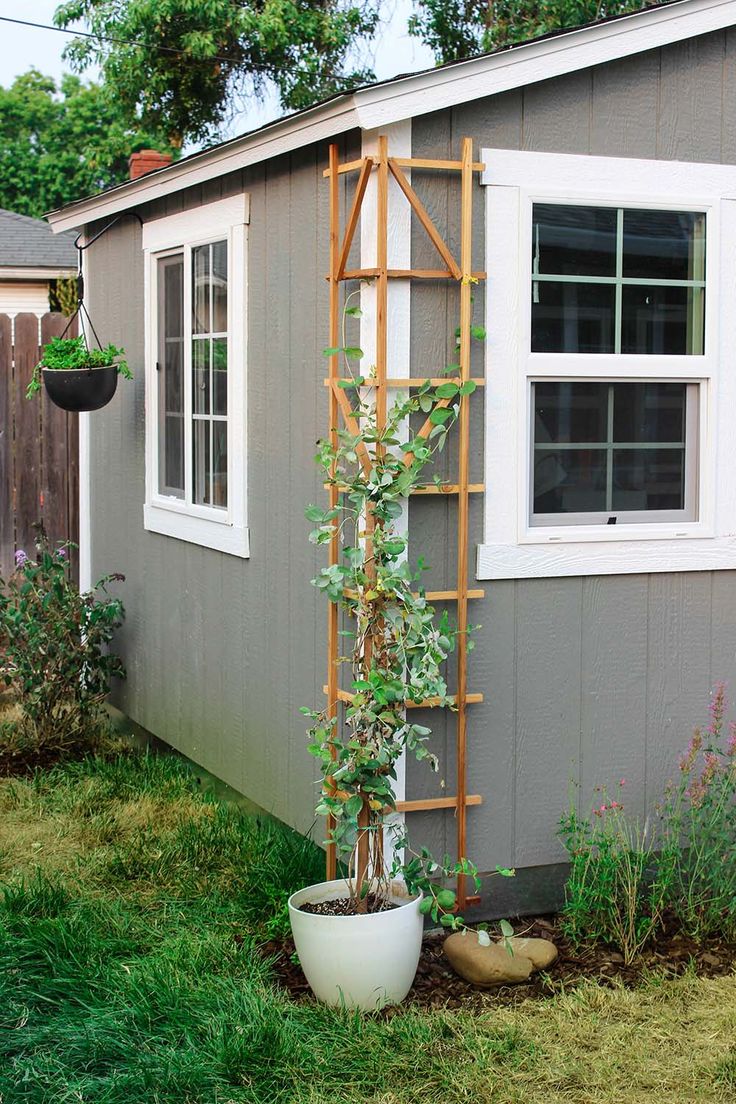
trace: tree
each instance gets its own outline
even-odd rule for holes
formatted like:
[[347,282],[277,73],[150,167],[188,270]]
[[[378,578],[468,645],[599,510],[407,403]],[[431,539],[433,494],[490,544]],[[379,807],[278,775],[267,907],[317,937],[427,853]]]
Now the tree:
[[55,22],[65,28],[82,19],[95,38],[75,38],[67,49],[67,56],[78,71],[92,63],[100,64],[105,82],[129,112],[141,118],[144,125],[164,128],[173,144],[215,139],[235,96],[261,94],[268,80],[276,84],[284,109],[300,109],[320,99],[372,79],[369,68],[349,68],[348,53],[377,27],[379,0],[141,0],[66,0],[55,12]]
[[10,88],[0,88],[0,206],[26,215],[39,217],[51,209],[126,179],[128,175],[128,157],[134,150],[151,146],[165,151],[168,147],[164,135],[158,130],[145,130],[98,84],[82,82],[78,76],[64,75],[59,90],[53,79],[34,70],[15,78]]
[[414,0],[417,11],[409,21],[410,33],[424,41],[433,51],[438,63],[456,61],[562,29],[577,26],[600,19],[628,13],[650,6],[658,0]]

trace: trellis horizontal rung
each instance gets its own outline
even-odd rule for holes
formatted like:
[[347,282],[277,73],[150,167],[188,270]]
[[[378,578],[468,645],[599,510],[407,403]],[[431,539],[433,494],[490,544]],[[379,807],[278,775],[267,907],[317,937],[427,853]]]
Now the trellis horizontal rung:
[[[427,378],[417,377],[407,378],[387,378],[383,385],[390,388],[417,388],[425,385],[438,386],[445,383],[454,383],[460,386],[463,381],[456,377],[445,377]],[[359,386],[363,388],[372,388],[378,386],[378,381],[372,378],[368,378]],[[478,377],[471,380],[478,388],[486,385],[486,378]],[[325,378],[323,382],[326,387],[332,387],[332,380]]]
[[[462,161],[435,159],[411,158],[391,158],[395,163],[402,167],[423,170],[461,171],[463,166]],[[338,175],[360,170],[366,158],[360,158],[338,166],[337,171]],[[472,162],[472,171],[482,172],[485,168],[485,162]],[[330,174],[330,170],[326,168],[323,172],[323,177],[327,178]]]
[[[447,809],[453,809],[457,807],[457,796],[399,801],[396,805],[396,812],[414,812]],[[478,806],[483,804],[483,799],[481,795],[474,794],[465,796],[465,806]]]
[[[455,590],[446,590],[442,591],[429,591],[425,592],[424,597],[429,601],[436,601],[440,602],[457,600],[459,593]],[[466,597],[470,599],[479,599],[485,597],[485,591],[482,589],[467,590]],[[354,599],[358,597],[358,592],[345,587],[343,591],[345,597]],[[419,597],[419,592],[413,592],[415,597]]]
[[[446,484],[436,485],[435,484],[418,487],[411,491],[411,495],[451,495],[459,493],[459,488],[457,484]],[[332,484],[324,482],[323,487],[328,490],[331,486],[336,486],[338,492],[346,492],[352,490],[351,485],[339,483]],[[485,489],[485,484],[469,484],[466,490],[470,493],[482,493]]]
[[[387,269],[386,274],[389,278],[402,279],[416,278],[421,279],[448,279],[457,281],[457,277],[448,269]],[[380,274],[380,270],[376,268],[363,268],[343,271],[340,276],[340,280],[352,280],[377,278]],[[486,280],[486,272],[478,271],[471,274],[472,280]],[[330,280],[329,276],[324,278]]]
[[[447,495],[458,494],[461,489],[458,484],[443,484],[437,485],[433,484],[415,488],[411,493],[412,495]],[[485,484],[479,483],[477,484],[468,484],[466,490],[470,493],[482,493],[485,489]]]
[[[433,697],[424,699],[418,702],[406,702],[406,708],[437,708],[442,707],[442,700],[438,697]],[[338,688],[336,695],[337,699],[347,704],[351,704],[355,696],[353,693]],[[465,695],[465,704],[480,704],[484,701],[484,697],[482,693],[470,693]],[[456,704],[454,695],[448,695],[448,700],[452,705]],[[329,694],[329,688],[325,685],[323,689],[324,694]]]

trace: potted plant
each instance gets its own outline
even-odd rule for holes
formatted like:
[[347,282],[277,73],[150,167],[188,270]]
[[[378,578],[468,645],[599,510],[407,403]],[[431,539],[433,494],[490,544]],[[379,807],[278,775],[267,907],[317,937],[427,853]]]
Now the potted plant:
[[[289,899],[289,914],[298,957],[315,996],[328,1003],[367,1008],[402,1001],[411,986],[420,956],[424,914],[452,930],[464,923],[455,913],[456,892],[442,886],[442,879],[463,873],[479,885],[477,870],[465,857],[437,862],[425,848],[414,852],[396,812],[396,763],[405,753],[425,762],[436,772],[440,766],[427,745],[430,729],[412,722],[407,707],[430,698],[453,708],[442,669],[457,635],[445,612],[438,617],[421,589],[422,562],[413,570],[407,559],[407,539],[397,526],[406,496],[426,478],[425,469],[442,447],[463,403],[476,384],[451,378],[435,387],[429,381],[396,401],[379,425],[375,404],[363,398],[366,378],[353,373],[349,363],[363,355],[357,348],[327,349],[326,355],[343,354],[350,377],[340,382],[353,396],[354,433],[339,432],[336,448],[327,440],[320,441],[317,459],[327,481],[341,491],[337,506],[327,510],[310,504],[305,513],[314,526],[309,539],[318,546],[339,539],[342,560],[322,569],[312,583],[348,613],[350,654],[342,660],[351,666],[352,696],[342,727],[329,711],[301,710],[312,720],[310,751],[317,759],[321,775],[321,795],[315,811],[328,819],[328,839],[344,869],[344,877],[302,889]],[[431,432],[400,445],[401,431],[418,411],[430,417]]]
[[48,395],[55,405],[69,411],[90,411],[99,409],[110,402],[115,393],[119,374],[130,380],[132,375],[124,358],[124,351],[111,344],[105,348],[91,349],[87,347],[84,335],[72,338],[55,337],[44,347],[40,361],[36,366],[26,392],[28,399],[40,392],[42,378]]

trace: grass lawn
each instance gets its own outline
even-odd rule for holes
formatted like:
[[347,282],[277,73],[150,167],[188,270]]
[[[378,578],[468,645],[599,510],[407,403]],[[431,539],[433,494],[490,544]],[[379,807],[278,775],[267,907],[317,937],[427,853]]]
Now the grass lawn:
[[316,849],[280,827],[200,797],[185,767],[174,759],[131,756],[112,762],[94,761],[57,768],[28,781],[0,781],[0,1101],[4,1104],[322,1104],[459,1104],[463,1102],[510,1104],[646,1104],[733,1101],[736,1091],[736,976],[712,980],[652,978],[636,991],[587,985],[518,1007],[495,1008],[491,995],[484,1013],[402,1011],[390,1017],[331,1012],[309,1002],[293,1004],[271,983],[268,966],[254,948],[278,924],[288,890],[321,876],[322,858]]

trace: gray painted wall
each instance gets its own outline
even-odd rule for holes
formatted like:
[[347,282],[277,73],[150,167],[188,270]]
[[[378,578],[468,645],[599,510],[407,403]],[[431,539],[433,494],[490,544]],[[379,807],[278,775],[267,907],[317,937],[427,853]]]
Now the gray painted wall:
[[[707,572],[485,582],[486,599],[471,604],[471,620],[482,625],[470,661],[469,689],[483,691],[486,701],[470,708],[468,790],[483,795],[484,806],[469,810],[469,854],[489,868],[497,863],[522,867],[557,862],[564,856],[554,834],[572,780],[578,784],[579,801],[586,809],[597,784],[614,785],[626,777],[625,804],[640,811],[655,804],[695,723],[706,716],[710,683],[724,678],[736,689],[736,572]],[[476,151],[484,147],[736,163],[736,33],[731,30],[413,120],[414,157],[457,157],[462,136],[472,136]],[[457,292],[424,285],[412,289],[412,340],[417,375],[452,352],[448,341],[457,319]],[[454,526],[453,505],[414,499],[410,511],[410,538],[435,567],[432,584],[452,580],[455,570],[451,548],[438,539],[437,518],[441,510]],[[458,194],[437,175],[414,173],[413,182],[439,226],[450,217],[450,239],[459,253]],[[453,814],[413,816],[412,825],[437,848],[452,850],[455,831]],[[474,398],[471,479],[483,480],[483,397]],[[454,786],[452,766],[453,721],[435,724],[437,752],[446,764],[448,793]],[[478,183],[475,195],[474,265],[484,266],[484,189]],[[413,763],[408,770],[411,796],[438,793],[438,784]],[[431,245],[415,226],[413,264],[431,263]],[[473,501],[471,578],[476,544],[482,540],[482,504]],[[483,293],[476,295],[475,320],[483,321]],[[483,375],[483,351],[478,350],[473,372]]]
[[[92,417],[93,571],[122,570],[128,620],[121,640],[130,676],[115,701],[132,718],[283,819],[304,829],[312,822],[313,778],[298,706],[322,701],[325,607],[308,583],[318,561],[307,540],[302,506],[322,493],[311,459],[327,413],[321,350],[327,339],[327,190],[321,176],[327,148],[312,148],[141,210],[144,219],[244,189],[251,194],[249,261],[248,420],[250,559],[245,561],[143,531],[144,465],[142,257],[139,228],[132,220],[119,225],[90,249],[90,306],[103,338],[126,345],[137,379],[121,385],[114,404]],[[572,778],[579,782],[584,803],[596,784],[627,778],[628,803],[641,809],[655,798],[692,726],[705,712],[711,680],[736,679],[736,574],[724,572],[485,583],[487,598],[472,605],[471,620],[482,625],[470,663],[470,689],[484,691],[486,703],[472,708],[469,732],[469,790],[483,795],[484,805],[469,811],[469,853],[482,867],[504,864],[532,867],[560,861],[554,830]],[[736,105],[730,95],[736,63],[736,37],[729,31],[413,121],[414,156],[457,156],[462,135],[486,146],[690,160],[736,161]],[[412,291],[413,371],[450,362],[457,315],[456,290],[417,284]],[[454,503],[423,498],[411,502],[411,545],[431,563],[427,586],[454,585]],[[415,172],[413,181],[438,225],[458,245],[457,202],[441,178]],[[454,819],[452,814],[412,814],[414,838],[453,851]],[[449,792],[454,792],[452,722],[435,711],[429,716]],[[471,478],[481,481],[483,461],[482,397],[475,398]],[[408,797],[440,793],[438,780],[410,764]],[[431,247],[418,230],[413,241],[413,264],[436,267]],[[483,265],[483,195],[477,186],[475,259]],[[475,500],[471,517],[472,556],[481,537],[481,501]],[[524,877],[524,904],[535,907],[530,880]],[[342,152],[355,157],[358,139],[352,135]],[[482,349],[476,350],[475,374],[482,374]]]

